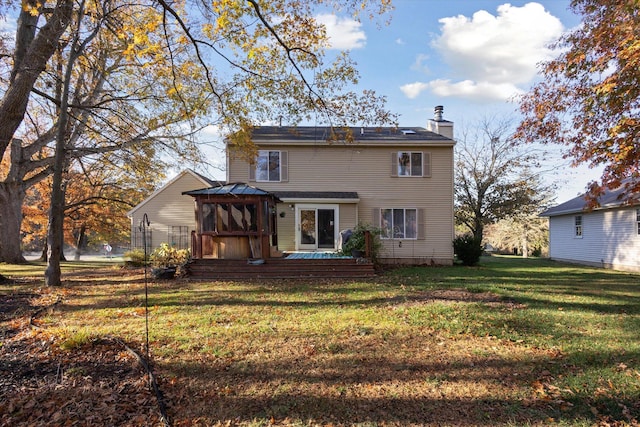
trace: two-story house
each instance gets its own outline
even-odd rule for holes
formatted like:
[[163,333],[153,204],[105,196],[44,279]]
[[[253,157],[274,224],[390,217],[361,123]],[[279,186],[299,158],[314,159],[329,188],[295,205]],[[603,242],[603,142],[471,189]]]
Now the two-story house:
[[194,258],[242,259],[279,256],[291,252],[333,252],[339,249],[343,231],[353,229],[361,222],[382,229],[382,250],[378,257],[380,263],[452,265],[454,228],[453,201],[454,152],[453,123],[442,118],[442,107],[436,107],[434,118],[428,121],[426,128],[354,128],[350,130],[353,141],[346,142],[329,138],[329,129],[325,127],[297,126],[293,127],[274,126],[253,128],[252,139],[258,149],[256,158],[247,160],[229,143],[227,147],[227,183],[211,183],[192,171],[185,171],[130,212],[133,237],[138,235],[138,226],[144,213],[148,215],[153,230],[152,247],[159,245],[165,234],[173,242],[175,229],[180,225],[181,235],[189,234]]
[[280,251],[334,251],[338,249],[341,231],[354,228],[358,223],[366,223],[382,229],[383,250],[378,260],[385,263],[420,264],[453,264],[452,242],[454,235],[453,195],[454,158],[453,123],[442,119],[442,107],[436,107],[435,118],[427,122],[427,128],[352,128],[353,142],[329,141],[329,128],[301,126],[294,127],[268,126],[253,128],[252,139],[259,152],[254,162],[243,159],[230,144],[227,148],[227,183],[246,183],[272,194],[280,201],[275,205],[277,226],[277,246]]

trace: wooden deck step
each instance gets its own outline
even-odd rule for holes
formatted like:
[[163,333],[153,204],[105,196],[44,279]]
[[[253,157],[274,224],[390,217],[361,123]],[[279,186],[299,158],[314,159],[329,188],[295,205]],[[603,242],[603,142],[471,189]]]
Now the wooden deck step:
[[355,278],[370,277],[375,275],[374,264],[367,260],[361,259],[292,259],[273,258],[265,260],[263,264],[251,264],[246,260],[206,259],[194,259],[186,266],[189,276],[201,279],[221,280],[230,279],[272,279],[295,278]]

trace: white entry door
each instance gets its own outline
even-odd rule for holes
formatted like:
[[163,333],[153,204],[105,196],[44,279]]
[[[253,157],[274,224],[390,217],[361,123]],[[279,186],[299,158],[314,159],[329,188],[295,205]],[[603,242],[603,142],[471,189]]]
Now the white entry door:
[[332,250],[336,248],[337,210],[337,206],[297,206],[296,212],[297,226],[296,244],[298,250]]

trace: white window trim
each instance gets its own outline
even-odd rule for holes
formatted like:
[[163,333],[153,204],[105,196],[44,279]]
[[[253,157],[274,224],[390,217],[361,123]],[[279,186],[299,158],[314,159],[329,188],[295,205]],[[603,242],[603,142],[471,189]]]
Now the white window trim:
[[[274,180],[266,179],[268,180],[259,179],[258,166],[257,160],[255,166],[255,182],[282,182],[282,173],[283,168],[282,163],[282,150],[258,150],[258,158],[263,153],[267,153],[267,158],[272,153],[278,152],[278,162],[279,180]],[[269,171],[267,169],[267,176]]]
[[[322,204],[318,203],[314,204],[310,203],[303,203],[299,204],[295,204],[295,250],[312,250],[307,247],[301,248],[300,234],[301,220],[300,210],[314,210],[323,209],[334,210],[334,250],[338,249],[338,245],[340,230],[339,218],[340,218],[340,204]],[[325,248],[321,249],[317,247],[318,242],[316,240],[316,246],[314,251],[325,250]]]
[[[420,233],[419,232],[418,227],[420,227],[419,221],[420,209],[414,207],[400,208],[380,208],[379,220],[378,227],[383,230],[382,221],[383,217],[382,212],[386,210],[403,210],[404,214],[405,230],[406,233],[406,211],[411,210],[415,211],[416,219],[416,224],[415,237],[406,237],[405,233],[403,233],[403,237],[396,237],[393,235],[390,237],[384,237],[381,233],[380,238],[382,240],[419,240]],[[393,211],[392,213],[392,219],[393,217]]]
[[[425,156],[424,152],[420,151],[397,151],[397,159],[398,164],[396,165],[397,169],[397,176],[401,178],[413,178],[424,177],[425,167]],[[408,165],[409,174],[404,175],[400,174],[400,169],[399,160],[402,153],[409,153],[409,167]],[[413,154],[420,154],[421,158],[421,170],[419,175],[414,175],[410,172],[412,171],[411,158]]]
[[[574,221],[574,238],[580,239],[583,238],[584,232],[584,219],[583,215],[576,215],[573,217]],[[578,222],[578,218],[579,220],[579,225]]]

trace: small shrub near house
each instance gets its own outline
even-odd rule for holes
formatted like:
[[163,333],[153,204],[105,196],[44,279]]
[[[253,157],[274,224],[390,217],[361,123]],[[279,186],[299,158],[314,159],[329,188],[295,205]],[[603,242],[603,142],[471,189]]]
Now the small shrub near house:
[[461,236],[456,237],[453,242],[454,252],[460,262],[461,262],[466,266],[472,266],[478,264],[483,251],[481,240],[476,238],[470,234],[466,234]]
[[163,243],[151,253],[150,258],[151,265],[156,269],[160,270],[163,269],[171,269],[178,270],[178,276],[183,272],[181,271],[190,259],[190,251],[187,249],[178,249],[166,243]]
[[344,255],[351,256],[353,251],[359,251],[363,253],[366,251],[366,234],[370,232],[371,238],[371,244],[369,256],[373,262],[376,262],[379,254],[382,248],[382,244],[380,240],[380,237],[382,230],[367,224],[360,223],[356,226],[348,240],[344,243],[340,252]]
[[145,256],[145,252],[141,249],[134,249],[124,253],[125,260],[125,265],[133,267],[141,267],[145,265],[146,261]]
[[177,267],[186,264],[190,256],[190,251],[187,249],[178,249],[166,243],[163,243],[153,251],[150,256],[151,264],[155,267]]

